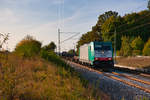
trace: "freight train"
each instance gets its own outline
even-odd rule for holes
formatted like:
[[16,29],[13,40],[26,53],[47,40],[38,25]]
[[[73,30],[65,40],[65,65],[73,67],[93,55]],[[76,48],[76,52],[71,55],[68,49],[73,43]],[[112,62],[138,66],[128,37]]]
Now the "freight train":
[[70,55],[66,53],[62,54],[62,56],[64,56],[70,60],[74,61],[78,63],[86,65],[90,65],[92,67],[110,68],[114,67],[113,55],[113,51],[112,44],[111,42],[101,42],[93,41],[95,42],[91,42],[87,44],[85,44],[81,46],[80,45],[79,51],[79,55],[78,57],[74,55]]

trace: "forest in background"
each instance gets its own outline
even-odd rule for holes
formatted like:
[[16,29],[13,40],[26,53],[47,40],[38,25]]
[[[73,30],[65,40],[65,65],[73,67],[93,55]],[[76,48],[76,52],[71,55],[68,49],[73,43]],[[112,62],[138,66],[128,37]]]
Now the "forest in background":
[[[123,16],[118,15],[118,12],[112,11],[110,11],[106,12],[98,17],[98,20],[95,26],[92,27],[92,30],[82,35],[78,42],[77,43],[77,49],[82,45],[88,43],[92,41],[111,41],[114,48],[115,39],[116,41],[116,45],[117,55],[120,56],[132,56],[141,55],[150,56],[150,15],[150,9],[146,10],[144,10],[139,12],[135,12],[130,14],[126,14]],[[150,7],[150,2],[149,0],[148,7],[149,9]]]

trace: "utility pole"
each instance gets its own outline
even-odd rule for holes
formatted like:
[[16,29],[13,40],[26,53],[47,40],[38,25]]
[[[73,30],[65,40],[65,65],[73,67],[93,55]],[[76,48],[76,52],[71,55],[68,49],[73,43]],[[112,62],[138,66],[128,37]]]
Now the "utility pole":
[[[61,43],[63,43],[71,39],[80,34],[79,32],[61,32],[59,28],[58,31],[58,52],[60,56],[61,50]],[[66,34],[68,33],[72,33],[75,34],[70,37],[62,41],[60,41],[60,35],[61,33],[65,33]]]
[[114,57],[115,55],[114,60],[115,65],[116,63],[116,37],[117,33],[116,32],[116,27],[115,29],[114,36],[115,34],[114,39]]
[[76,51],[75,53],[76,49],[75,51],[76,47],[75,43],[73,43],[74,45],[74,56],[76,55]]
[[58,52],[60,56],[60,48],[61,50],[60,45],[60,29],[58,29]]

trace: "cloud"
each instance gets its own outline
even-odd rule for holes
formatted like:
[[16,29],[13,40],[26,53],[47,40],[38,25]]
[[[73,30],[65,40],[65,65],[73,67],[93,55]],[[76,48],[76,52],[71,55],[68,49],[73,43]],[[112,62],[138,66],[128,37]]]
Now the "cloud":
[[16,17],[16,14],[12,11],[8,9],[1,9],[0,12],[1,12],[0,15],[0,23],[4,23],[5,24],[9,23],[10,24],[16,23],[20,20]]
[[[43,44],[47,44],[51,41],[53,41],[57,44],[58,27],[59,28],[61,28],[61,31],[65,31],[77,32],[81,32],[81,34],[86,33],[86,32],[91,30],[92,26],[95,25],[99,15],[109,10],[114,10],[119,12],[119,14],[124,15],[125,13],[129,13],[133,11],[138,11],[146,8],[147,7],[142,7],[146,5],[146,1],[138,0],[95,0],[95,3],[91,0],[86,0],[76,1],[76,4],[74,3],[70,0],[44,0],[46,1],[38,0],[0,0],[0,28],[0,32],[5,33],[12,33],[8,42],[9,47],[10,47],[12,51],[15,46],[24,36],[28,34],[33,35],[37,39],[43,42]],[[64,1],[65,3],[64,12],[65,12],[61,20],[61,22],[59,19],[57,15],[58,6],[63,3]],[[61,45],[66,48],[62,50],[73,48],[73,43],[76,43],[77,40],[71,40],[73,41],[68,41]],[[71,36],[73,34],[61,34],[61,40],[63,40]],[[80,35],[75,38],[82,36]]]
[[[10,49],[13,50],[16,44],[27,34],[27,30],[29,30],[32,26],[33,28],[32,24],[30,25],[25,24],[21,24],[23,21],[24,23],[23,16],[19,16],[17,13],[12,10],[8,8],[3,8],[5,9],[0,9],[0,33],[6,33],[4,34],[9,33],[11,33],[9,39],[8,44],[7,44]],[[6,47],[6,46],[7,45],[3,46]]]
[[51,0],[49,1],[53,3],[51,4],[60,4],[64,3],[64,0]]

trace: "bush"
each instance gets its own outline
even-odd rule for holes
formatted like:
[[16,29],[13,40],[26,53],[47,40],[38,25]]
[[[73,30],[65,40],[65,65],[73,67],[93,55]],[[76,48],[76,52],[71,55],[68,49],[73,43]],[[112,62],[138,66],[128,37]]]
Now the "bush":
[[130,40],[129,37],[125,37],[127,36],[123,37],[122,38],[122,42],[121,49],[119,53],[122,55],[120,56],[131,56],[132,54],[132,49],[130,44]]
[[137,37],[132,41],[131,46],[133,50],[133,55],[140,55],[142,52],[143,46],[144,48],[144,43],[142,39],[139,37]]
[[[13,55],[8,55],[8,59],[6,59],[0,58],[1,65],[0,76],[0,100],[100,100],[96,98],[100,97],[99,96],[98,92],[94,92],[93,88],[84,87],[81,82],[79,77],[76,75],[70,76],[69,72],[62,67],[57,67],[49,62],[37,57],[37,59],[23,59],[20,57]],[[97,93],[98,97],[94,97],[92,94],[94,93],[92,92]],[[6,62],[5,60],[7,60],[7,64]]]
[[133,50],[132,53],[133,56],[140,55],[141,55],[142,51],[138,50]]
[[143,50],[143,55],[148,56],[150,56],[150,38],[146,43]]
[[121,51],[117,51],[116,54],[118,56],[123,56],[123,52],[120,50]]
[[39,53],[41,49],[41,42],[37,41],[38,40],[32,39],[34,38],[30,36],[26,36],[25,38],[16,45],[15,52],[16,54],[21,56],[24,57],[32,57],[38,54],[39,54]]
[[44,49],[42,49],[40,53],[40,56],[45,59],[49,61],[58,66],[63,67],[67,70],[71,71],[74,69],[70,69],[72,68],[66,64],[61,58],[52,51],[48,51]]
[[56,48],[56,46],[54,42],[50,42],[49,44],[44,46],[45,47],[41,48],[47,51],[54,51]]

